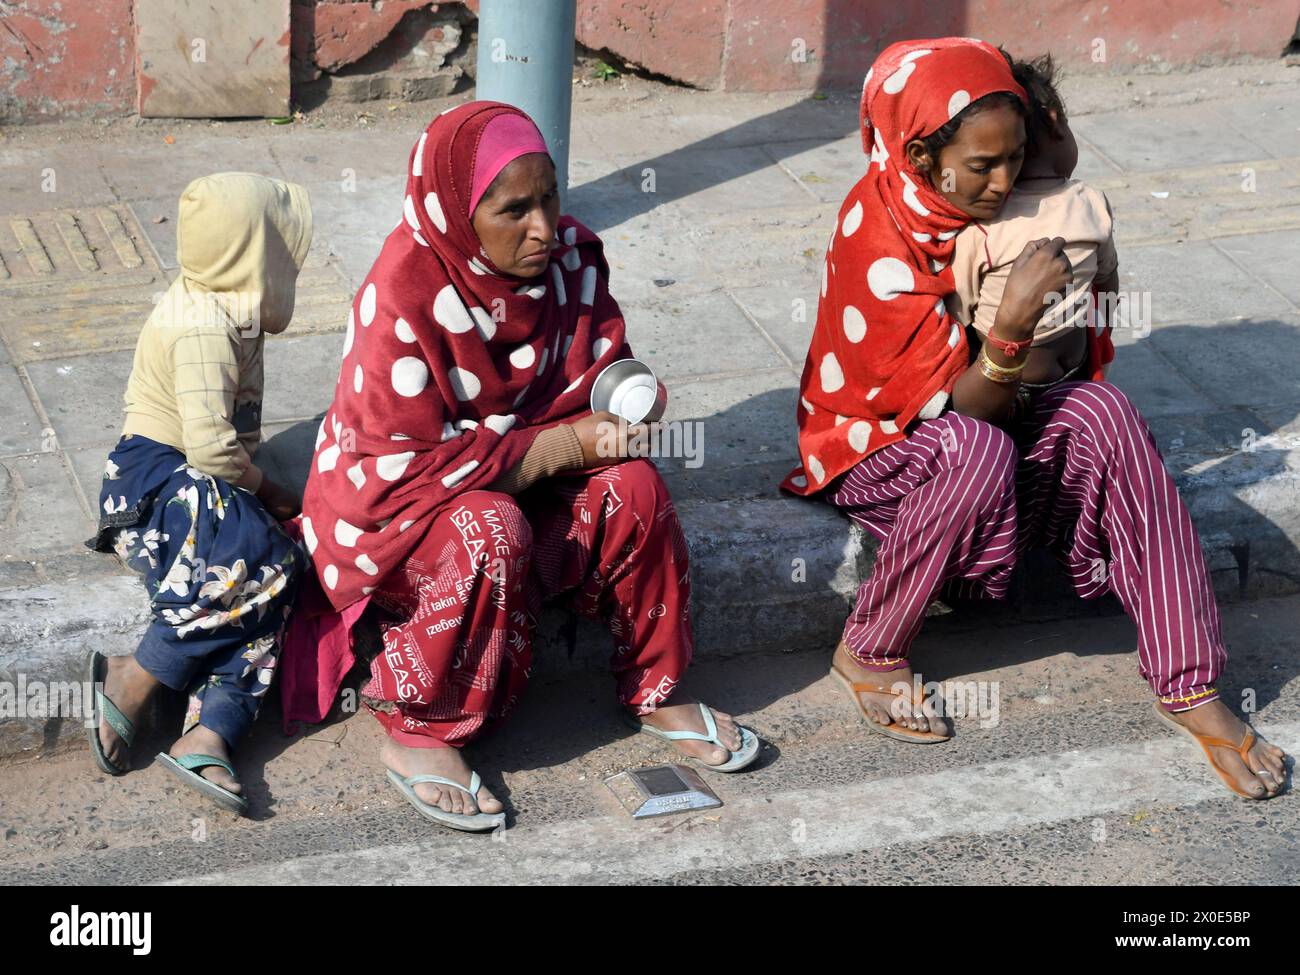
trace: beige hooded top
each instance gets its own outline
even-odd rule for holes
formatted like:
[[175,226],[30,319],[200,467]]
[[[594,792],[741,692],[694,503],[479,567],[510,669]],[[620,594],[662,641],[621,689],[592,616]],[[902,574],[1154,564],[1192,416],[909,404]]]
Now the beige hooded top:
[[250,458],[260,442],[264,333],[282,333],[293,315],[296,281],[312,239],[312,216],[306,191],[294,183],[247,173],[221,173],[195,179],[183,192],[179,204],[177,255],[181,272],[147,320],[137,341],[132,372],[126,389],[124,434],[144,436],[183,451],[190,466],[256,492],[262,476]]

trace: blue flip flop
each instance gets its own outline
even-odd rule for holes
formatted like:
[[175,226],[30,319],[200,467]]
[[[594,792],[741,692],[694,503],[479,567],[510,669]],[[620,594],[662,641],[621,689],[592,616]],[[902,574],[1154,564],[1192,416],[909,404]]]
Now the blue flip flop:
[[432,783],[456,789],[469,795],[477,807],[477,793],[481,786],[481,779],[477,772],[472,771],[469,788],[447,778],[431,774],[426,774],[404,777],[390,769],[386,772],[389,779],[403,795],[424,817],[453,829],[471,832],[491,831],[504,826],[506,821],[505,813],[488,814],[481,811],[475,814],[457,814],[448,812],[421,799],[412,786],[422,783]]
[[703,733],[688,731],[666,731],[646,725],[630,714],[624,712],[624,721],[635,730],[669,742],[675,742],[687,740],[707,742],[729,751],[731,758],[726,762],[717,766],[695,758],[688,759],[706,770],[731,773],[744,769],[756,760],[760,747],[760,738],[749,729],[738,725],[742,745],[733,753],[718,739],[716,722],[710,709],[704,703],[698,704],[707,730]]
[[156,756],[160,763],[179,778],[189,787],[209,798],[222,807],[239,815],[244,815],[247,811],[249,804],[247,799],[223,788],[198,773],[200,769],[213,766],[222,768],[238,781],[238,777],[232,765],[221,758],[204,754],[189,754],[174,758],[166,753],[160,753]]
[[110,775],[119,776],[129,771],[129,767],[117,766],[107,759],[99,733],[101,721],[106,721],[122,740],[129,750],[133,742],[135,730],[133,724],[102,691],[107,671],[107,657],[95,649],[87,653],[87,682],[93,690],[92,705],[92,723],[87,729],[87,736],[93,757],[101,770]]

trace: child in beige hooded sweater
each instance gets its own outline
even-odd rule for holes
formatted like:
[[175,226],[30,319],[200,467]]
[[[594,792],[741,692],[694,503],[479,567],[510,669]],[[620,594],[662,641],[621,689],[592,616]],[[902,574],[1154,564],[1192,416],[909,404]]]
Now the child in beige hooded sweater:
[[108,460],[101,492],[99,531],[87,545],[112,552],[144,577],[154,621],[132,657],[110,659],[91,651],[87,677],[96,684],[96,723],[87,733],[97,764],[111,775],[126,772],[135,721],[159,683],[189,693],[190,705],[179,740],[159,761],[189,784],[232,811],[243,812],[247,804],[230,761],[230,752],[249,729],[273,676],[280,640],[306,557],[277,523],[298,514],[299,499],[265,475],[251,460],[260,440],[264,336],[285,330],[293,314],[296,280],[311,242],[312,217],[305,189],[285,181],[244,173],[222,173],[194,180],[181,195],[176,253],[182,270],[142,328],[126,393],[124,434]]

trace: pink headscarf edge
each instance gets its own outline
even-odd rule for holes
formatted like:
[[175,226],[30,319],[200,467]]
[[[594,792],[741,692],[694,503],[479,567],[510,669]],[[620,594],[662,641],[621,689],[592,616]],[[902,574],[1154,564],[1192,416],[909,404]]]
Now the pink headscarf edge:
[[526,114],[500,114],[489,121],[482,132],[475,156],[469,211],[471,217],[484,193],[502,169],[519,156],[539,152],[549,155],[549,150],[537,126]]

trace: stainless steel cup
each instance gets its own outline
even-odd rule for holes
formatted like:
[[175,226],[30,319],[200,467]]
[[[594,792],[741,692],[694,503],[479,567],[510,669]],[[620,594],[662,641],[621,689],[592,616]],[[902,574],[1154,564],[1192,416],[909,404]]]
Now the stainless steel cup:
[[609,411],[623,418],[630,424],[655,421],[661,418],[666,410],[667,400],[666,390],[658,381],[652,369],[642,361],[634,359],[622,359],[612,363],[599,374],[593,384],[590,401],[593,412]]

